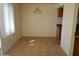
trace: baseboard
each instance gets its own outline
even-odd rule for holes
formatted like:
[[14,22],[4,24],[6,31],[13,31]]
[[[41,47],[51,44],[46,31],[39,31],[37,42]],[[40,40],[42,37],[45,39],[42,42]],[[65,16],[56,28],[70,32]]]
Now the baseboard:
[[[15,40],[17,41],[14,41],[13,45],[12,43],[11,46],[7,49],[6,50],[4,53],[4,56],[7,52],[7,51],[15,45],[21,37],[22,36],[18,36]],[[16,40],[16,39],[17,39],[18,40]]]
[[[24,37],[49,37],[47,38],[51,37],[52,39],[52,37],[52,36],[21,36]],[[53,37],[53,38],[55,38],[57,37]]]
[[55,38],[57,37],[53,37],[41,36],[22,36],[22,38],[26,38],[29,37],[27,38],[31,37],[36,38],[34,37],[39,38]]

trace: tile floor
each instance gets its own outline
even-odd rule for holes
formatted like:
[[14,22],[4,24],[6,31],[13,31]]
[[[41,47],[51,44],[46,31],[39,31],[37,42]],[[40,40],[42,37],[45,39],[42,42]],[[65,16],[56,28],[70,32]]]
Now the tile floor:
[[44,38],[46,37],[23,37],[25,38],[21,38],[9,51],[5,54],[12,56],[66,56],[66,55],[59,45],[59,41],[55,38],[49,37]]

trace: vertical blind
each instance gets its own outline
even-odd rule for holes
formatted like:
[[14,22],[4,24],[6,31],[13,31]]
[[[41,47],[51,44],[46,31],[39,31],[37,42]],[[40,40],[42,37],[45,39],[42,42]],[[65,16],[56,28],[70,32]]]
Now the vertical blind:
[[4,20],[3,18],[4,22],[3,20],[4,28],[5,32],[4,30],[5,33],[5,37],[9,36],[15,32],[14,17],[14,12],[13,5],[11,4],[6,4],[8,3],[4,4],[3,5],[3,12]]

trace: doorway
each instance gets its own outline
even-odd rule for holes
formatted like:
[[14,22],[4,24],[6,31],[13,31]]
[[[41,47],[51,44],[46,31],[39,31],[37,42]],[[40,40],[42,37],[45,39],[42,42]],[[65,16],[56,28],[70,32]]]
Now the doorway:
[[78,7],[78,12],[77,19],[76,30],[75,35],[74,48],[73,55],[75,56],[79,56],[79,9]]
[[57,13],[58,11],[57,16],[58,14],[57,19],[58,17],[57,22],[57,26],[56,24],[57,30],[56,28],[57,32],[56,30],[57,34],[56,32],[56,37],[59,41],[59,45],[61,41],[61,37],[62,27],[63,15],[63,8],[64,10],[63,5],[57,9]]

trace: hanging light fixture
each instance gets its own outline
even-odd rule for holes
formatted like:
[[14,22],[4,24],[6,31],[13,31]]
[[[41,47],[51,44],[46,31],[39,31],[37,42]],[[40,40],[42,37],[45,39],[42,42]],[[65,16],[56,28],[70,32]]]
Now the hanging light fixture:
[[32,12],[35,14],[41,14],[42,12],[39,7],[37,3],[37,5],[36,9]]

